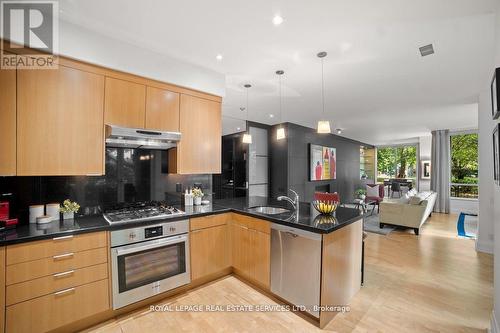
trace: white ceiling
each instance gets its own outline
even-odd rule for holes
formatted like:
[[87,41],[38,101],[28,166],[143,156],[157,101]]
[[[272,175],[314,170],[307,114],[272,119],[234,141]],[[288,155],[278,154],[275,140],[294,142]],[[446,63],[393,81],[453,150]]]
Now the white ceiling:
[[[214,1],[128,0],[60,0],[61,18],[117,39],[223,73],[226,77],[226,94],[223,105],[225,131],[234,131],[242,124],[233,118],[246,118],[240,108],[246,101],[243,84],[251,82],[249,120],[271,124],[279,122],[277,78],[274,72],[278,69],[285,70],[283,120],[313,127],[321,117],[320,89],[321,65],[316,53],[323,50],[329,53],[325,61],[325,89],[327,118],[333,122],[332,128],[342,128],[344,136],[375,144],[427,135],[430,130],[440,128],[460,129],[477,127],[477,95],[485,86],[493,60],[494,46],[495,0],[327,0],[305,1],[296,0],[278,1],[261,0],[247,1],[225,0]],[[420,58],[417,47],[433,43],[436,54]],[[275,14],[283,15],[284,21],[279,27],[270,22]],[[219,52],[224,58],[220,63],[214,58]]]

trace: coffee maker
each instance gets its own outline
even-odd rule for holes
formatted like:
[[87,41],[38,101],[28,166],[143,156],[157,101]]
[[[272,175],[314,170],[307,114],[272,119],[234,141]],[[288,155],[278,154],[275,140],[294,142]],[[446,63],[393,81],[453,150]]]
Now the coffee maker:
[[10,193],[5,193],[0,195],[0,231],[1,231],[6,229],[15,228],[18,223],[18,219],[16,218],[10,218],[10,212],[11,204],[12,194]]

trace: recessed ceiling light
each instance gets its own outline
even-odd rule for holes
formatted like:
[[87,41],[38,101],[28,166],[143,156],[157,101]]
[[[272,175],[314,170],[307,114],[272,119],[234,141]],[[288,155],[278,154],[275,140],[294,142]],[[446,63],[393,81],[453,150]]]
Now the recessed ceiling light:
[[274,115],[272,114],[269,115],[270,118],[274,118]]
[[239,127],[237,127],[237,130],[240,131],[242,129]]
[[272,21],[275,26],[277,26],[281,24],[284,20],[280,15],[275,15]]
[[246,108],[244,107],[240,107],[240,111],[242,111],[242,112],[246,110]]
[[216,60],[221,61],[223,58],[222,54],[217,54],[216,56]]
[[342,133],[342,129],[338,128],[336,129],[336,133],[340,135]]

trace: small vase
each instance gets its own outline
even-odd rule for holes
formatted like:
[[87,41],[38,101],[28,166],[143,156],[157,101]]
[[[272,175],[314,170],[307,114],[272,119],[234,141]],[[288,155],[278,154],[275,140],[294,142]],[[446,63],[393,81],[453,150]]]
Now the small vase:
[[63,220],[67,220],[74,219],[74,212],[67,212],[63,213]]
[[201,205],[202,198],[200,197],[195,197],[194,200],[194,205]]
[[359,198],[364,201],[366,199],[366,195],[360,195]]

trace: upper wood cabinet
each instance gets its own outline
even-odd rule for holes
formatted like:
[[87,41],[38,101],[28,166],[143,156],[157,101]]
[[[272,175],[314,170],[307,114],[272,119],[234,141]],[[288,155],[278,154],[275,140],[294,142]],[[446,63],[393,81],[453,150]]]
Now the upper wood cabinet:
[[186,174],[221,173],[221,103],[189,95],[181,94],[180,103],[180,126],[181,138],[177,148],[177,173]]
[[146,111],[145,128],[155,130],[179,132],[179,94],[177,93],[162,89],[151,87],[148,86],[146,92]]
[[114,78],[106,77],[105,84],[105,99],[104,122],[105,124],[136,128],[145,128],[146,85],[140,84]]
[[54,70],[18,70],[17,79],[17,175],[104,175],[104,128],[103,124],[104,84],[104,76],[62,66]]
[[0,69],[0,152],[0,176],[11,176],[16,174],[16,70]]

